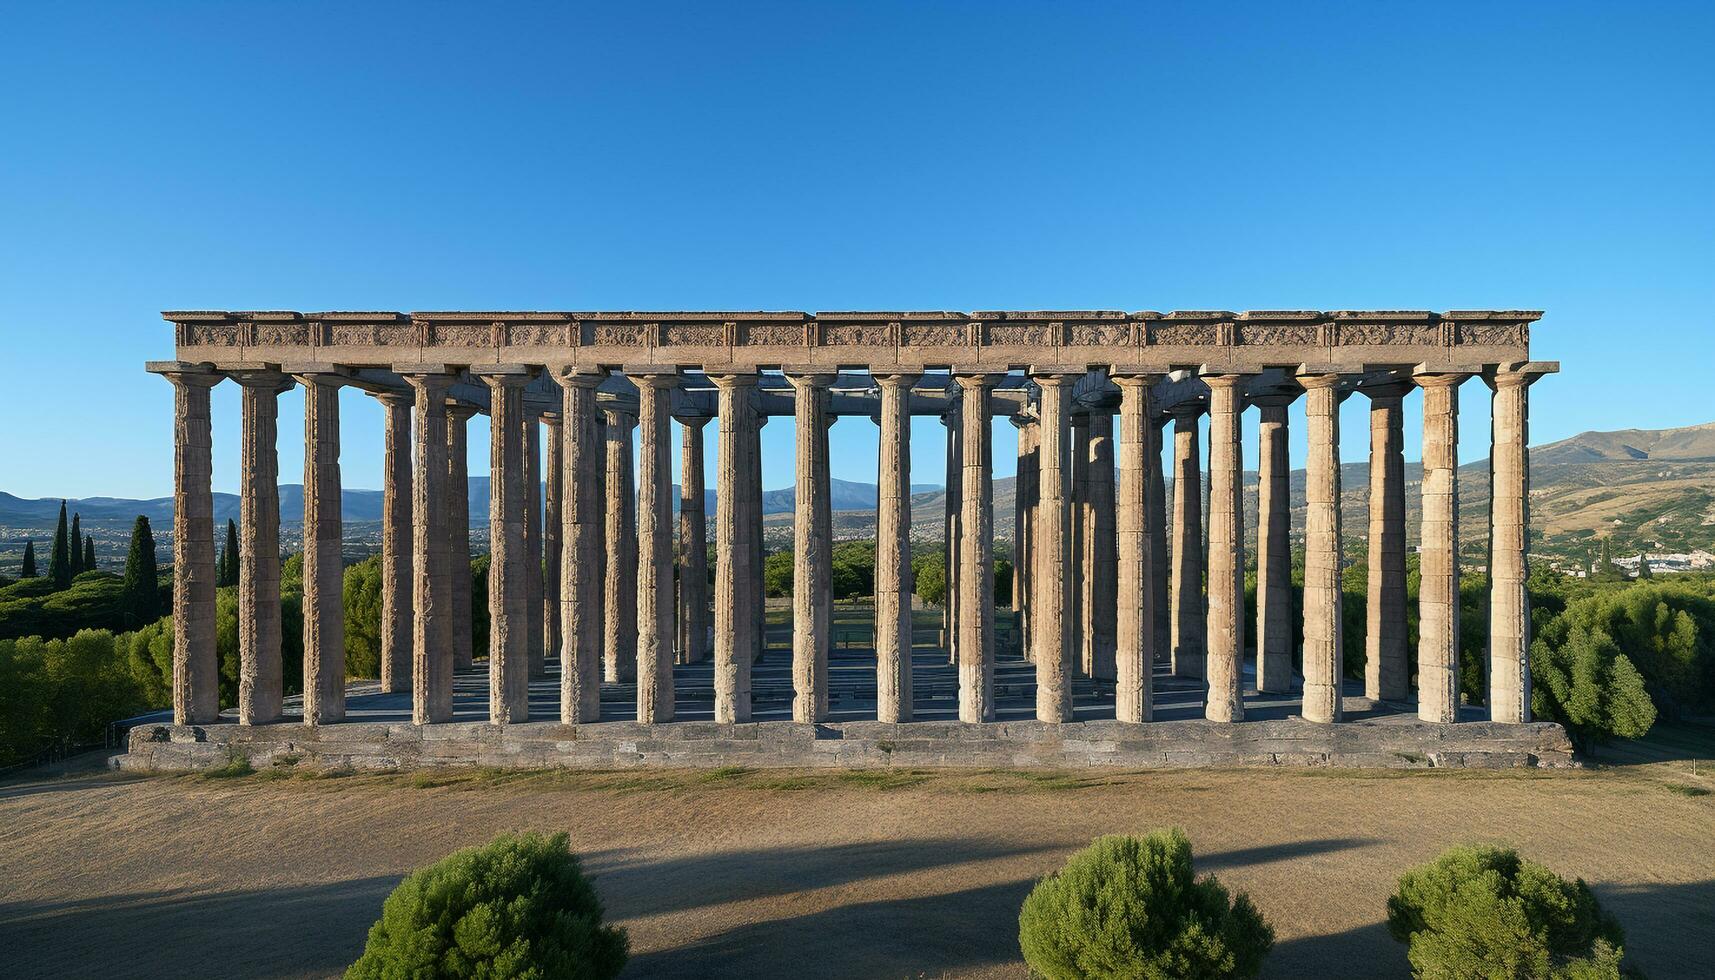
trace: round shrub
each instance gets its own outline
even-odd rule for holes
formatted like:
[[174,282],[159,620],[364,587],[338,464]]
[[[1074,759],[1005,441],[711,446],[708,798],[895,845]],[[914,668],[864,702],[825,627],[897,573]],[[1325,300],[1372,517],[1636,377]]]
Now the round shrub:
[[627,959],[627,936],[622,929],[602,926],[603,908],[563,833],[550,837],[540,834],[502,835],[487,845],[462,850],[407,877],[385,900],[381,919],[371,928],[363,955],[346,973],[347,979],[464,977],[598,980],[617,976]]
[[1620,977],[1623,935],[1618,923],[1602,912],[1593,893],[1581,879],[1568,882],[1540,864],[1523,859],[1512,849],[1484,846],[1453,847],[1432,862],[1413,869],[1400,878],[1398,892],[1388,900],[1388,928],[1395,938],[1408,944],[1408,955],[1417,978],[1450,978],[1595,980]]
[[1136,978],[1140,980],[1243,978],[1256,976],[1273,941],[1273,931],[1242,892],[1234,900],[1212,875],[1194,879],[1190,843],[1182,831],[1175,829],[1140,837],[1116,835],[1101,838],[1071,858],[1062,870],[1041,880],[1026,900],[1020,914],[1020,947],[1031,970],[1052,980],[1079,978]]

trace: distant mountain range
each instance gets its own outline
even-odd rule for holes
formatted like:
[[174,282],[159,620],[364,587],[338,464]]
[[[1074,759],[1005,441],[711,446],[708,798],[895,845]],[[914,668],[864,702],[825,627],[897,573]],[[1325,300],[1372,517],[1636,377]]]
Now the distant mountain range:
[[[1715,548],[1715,423],[1673,429],[1588,432],[1531,450],[1532,524],[1539,537],[1532,549],[1576,558],[1600,538],[1609,537],[1615,554]],[[170,528],[172,498],[137,500],[95,496],[69,502],[90,527],[127,527],[138,514],[148,515],[158,534]],[[836,535],[845,538],[872,535],[878,488],[872,483],[832,480]],[[1487,459],[1463,464],[1460,474],[1461,535],[1467,548],[1481,548],[1488,511]],[[0,491],[0,528],[53,530],[60,503],[58,499],[25,500]],[[1367,529],[1368,467],[1365,459],[1342,466],[1345,531],[1349,537],[1362,537]],[[939,538],[946,499],[939,485],[919,484],[913,486],[913,533],[920,538]],[[796,492],[791,487],[765,491],[763,501],[771,546],[779,546],[790,521]],[[343,494],[344,519],[356,523],[381,521],[382,495],[378,490],[350,489]],[[1010,539],[1014,526],[1014,479],[994,480],[995,531],[998,538]],[[472,525],[486,524],[489,479],[479,476],[469,480]],[[1408,535],[1416,535],[1421,465],[1407,463]],[[282,516],[288,525],[302,520],[302,486],[290,484],[280,486]],[[216,521],[236,519],[239,508],[236,494],[214,494]],[[1293,471],[1291,496],[1297,528],[1302,528],[1304,473]],[[1247,525],[1255,531],[1255,475],[1246,473]],[[716,494],[705,492],[705,508],[713,515]]]

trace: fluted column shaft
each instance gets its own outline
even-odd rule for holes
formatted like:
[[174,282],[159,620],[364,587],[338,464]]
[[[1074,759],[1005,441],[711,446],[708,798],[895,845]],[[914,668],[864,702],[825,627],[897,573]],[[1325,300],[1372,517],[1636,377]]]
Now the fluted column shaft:
[[604,679],[610,683],[630,682],[636,678],[637,600],[637,537],[631,431],[637,416],[610,408],[606,413],[606,475],[605,482],[606,556],[604,635]]
[[1529,385],[1541,374],[1522,370],[1502,370],[1487,379],[1493,388],[1493,421],[1490,584],[1490,654],[1489,699],[1490,721],[1520,723],[1532,720],[1529,656],[1531,637],[1530,601],[1526,583],[1528,577],[1529,473]]
[[681,418],[681,478],[679,524],[680,560],[678,582],[679,632],[679,661],[686,663],[700,662],[708,657],[708,583],[704,472],[704,427],[709,419],[704,416]]
[[412,400],[409,393],[391,393],[378,396],[384,411],[384,449],[380,658],[381,691],[391,693],[407,692],[410,688],[412,637],[412,554],[411,550],[412,462],[411,429]]
[[530,668],[530,626],[527,566],[529,559],[525,527],[527,500],[525,450],[527,435],[522,391],[530,379],[526,374],[494,374],[485,377],[490,389],[491,467],[490,489],[489,650],[489,721],[498,725],[528,720],[528,687]]
[[1121,389],[1119,452],[1119,485],[1117,499],[1117,620],[1115,666],[1117,721],[1139,723],[1152,719],[1152,681],[1155,641],[1153,622],[1156,612],[1155,595],[1149,584],[1157,544],[1149,517],[1151,469],[1159,469],[1159,454],[1155,449],[1155,428],[1151,420],[1151,386],[1155,378],[1148,375],[1117,375],[1112,379]]
[[1419,718],[1425,721],[1449,723],[1459,720],[1459,680],[1460,601],[1457,535],[1458,515],[1457,497],[1458,386],[1466,376],[1457,374],[1432,374],[1414,378],[1423,390],[1423,492],[1420,566],[1418,681]]
[[753,423],[748,431],[740,434],[746,447],[743,457],[748,465],[744,476],[743,493],[747,500],[746,509],[752,523],[751,539],[755,545],[750,549],[752,578],[756,585],[751,591],[751,636],[753,662],[761,659],[767,646],[766,593],[764,586],[764,544],[766,540],[762,500],[763,486],[760,432],[769,420],[758,412],[752,412]]
[[640,463],[637,514],[638,541],[637,622],[637,721],[645,723],[668,722],[674,719],[675,595],[673,584],[673,542],[671,446],[671,392],[679,383],[675,374],[640,374],[632,376],[639,390]]
[[1073,719],[1071,674],[1073,649],[1067,621],[1072,595],[1066,570],[1071,544],[1070,507],[1071,455],[1069,423],[1072,376],[1047,374],[1034,376],[1040,391],[1040,420],[1038,502],[1036,507],[1032,615],[1032,634],[1037,682],[1036,719],[1045,722],[1064,722]]
[[1203,569],[1202,482],[1198,424],[1200,410],[1194,407],[1174,413],[1174,441],[1173,542],[1171,557],[1171,651],[1172,671],[1177,677],[1203,678],[1206,647],[1204,630]]
[[421,724],[451,721],[453,708],[452,698],[454,597],[448,485],[450,472],[448,410],[445,401],[453,376],[446,374],[405,375],[414,390],[415,477],[412,485],[413,505],[413,644],[412,677],[413,723]]
[[1300,375],[1300,383],[1305,387],[1308,452],[1306,471],[1306,551],[1304,581],[1303,670],[1304,681],[1302,715],[1306,721],[1324,723],[1339,721],[1342,715],[1342,650],[1343,646],[1341,482],[1339,448],[1339,404],[1342,399],[1338,374]]
[[947,430],[947,451],[945,505],[943,643],[950,663],[956,664],[958,659],[960,601],[962,596],[959,586],[963,507],[963,418],[959,401],[940,417]]
[[540,565],[543,578],[542,614],[543,626],[541,633],[545,659],[559,657],[562,632],[560,619],[561,605],[564,464],[561,416],[557,413],[547,413],[540,419],[546,429],[545,458],[543,465],[544,505],[542,512],[542,553]]
[[757,643],[755,614],[756,594],[761,591],[761,580],[751,573],[755,553],[761,550],[751,510],[759,503],[749,491],[756,426],[752,401],[757,377],[752,374],[714,375],[712,379],[719,389],[718,415],[719,435],[715,518],[716,574],[714,609],[714,719],[725,724],[751,720],[751,668]]
[[1108,682],[1116,679],[1116,631],[1117,575],[1115,493],[1115,454],[1113,434],[1113,416],[1107,407],[1092,410],[1089,416],[1086,476],[1087,498],[1085,505],[1086,522],[1084,530],[1084,605],[1081,617],[1085,625],[1086,670],[1092,678]]
[[1033,555],[1035,511],[1038,493],[1039,425],[1032,419],[1015,418],[1019,434],[1019,444],[1015,490],[1015,526],[1012,600],[1016,615],[1015,628],[1018,634],[1020,651],[1026,662],[1034,659],[1031,638],[1031,600],[1033,589]]
[[238,618],[239,660],[238,712],[240,724],[262,724],[278,720],[282,715],[283,685],[280,585],[278,466],[277,451],[277,395],[292,383],[278,372],[255,372],[237,375],[242,389],[242,431],[240,489]]
[[521,427],[521,468],[523,548],[521,568],[525,597],[525,641],[529,678],[545,677],[545,659],[546,655],[544,606],[546,595],[543,568],[543,506],[540,423],[526,411],[521,411],[518,423]]
[[827,462],[828,440],[826,411],[828,387],[834,379],[830,374],[798,373],[788,375],[796,391],[796,478],[794,536],[793,643],[794,721],[819,722],[826,719],[828,708],[827,674],[831,618],[831,504]]
[[1407,636],[1406,523],[1402,398],[1407,385],[1395,385],[1367,392],[1371,399],[1368,516],[1365,697],[1377,700],[1403,700],[1409,696],[1410,682]]
[[218,374],[188,371],[163,374],[175,386],[174,563],[173,618],[174,627],[173,690],[174,722],[183,726],[216,723],[220,709],[215,597],[217,579],[213,524],[210,389],[223,378]]
[[1154,543],[1148,586],[1155,600],[1151,623],[1155,638],[1154,652],[1157,659],[1166,660],[1171,658],[1173,632],[1170,614],[1171,606],[1169,595],[1170,571],[1168,540],[1169,528],[1167,513],[1164,467],[1161,463],[1162,435],[1167,420],[1156,421],[1151,419],[1153,461],[1149,469],[1149,496],[1147,510],[1151,538]]
[[991,391],[999,376],[986,374],[962,374],[957,378],[962,391],[962,417],[969,423],[962,425],[962,497],[960,561],[959,640],[958,649],[960,720],[971,724],[994,719],[994,613],[992,485],[992,428],[989,409]]
[[340,721],[345,715],[345,652],[343,606],[342,503],[340,468],[339,390],[345,379],[338,374],[313,374],[300,377],[305,387],[303,562],[303,718],[306,725]]
[[561,720],[565,725],[599,721],[603,644],[605,562],[608,551],[605,522],[604,481],[598,478],[606,469],[605,440],[599,426],[595,392],[603,376],[566,369],[558,377],[562,390],[562,485],[566,491],[562,505],[562,552],[560,560],[561,677]]
[[1259,443],[1257,631],[1255,641],[1257,690],[1273,693],[1291,693],[1293,662],[1293,638],[1291,634],[1290,472],[1287,411],[1292,396],[1274,394],[1257,399],[1260,414]]
[[910,389],[917,379],[916,375],[882,375],[875,377],[880,389],[880,432],[878,476],[877,543],[875,563],[875,626],[877,665],[877,715],[879,722],[910,722],[913,708],[910,537]]
[[1243,719],[1244,595],[1244,569],[1242,503],[1242,446],[1240,436],[1243,375],[1217,375],[1204,378],[1210,389],[1210,503],[1207,568],[1208,607],[1205,640],[1207,645],[1206,672],[1208,691],[1205,716],[1212,721],[1238,721]]
[[474,405],[447,405],[445,412],[447,478],[443,498],[446,502],[447,514],[444,524],[448,546],[446,561],[450,595],[449,643],[452,653],[453,671],[470,669],[474,662],[474,639],[472,613],[473,583],[471,568],[470,519],[468,467],[468,420],[478,412]]
[[1087,569],[1089,513],[1089,415],[1078,410],[1071,416],[1071,429],[1070,560],[1064,573],[1070,579],[1071,591],[1068,619],[1075,669],[1085,676],[1090,676],[1092,651],[1088,612],[1090,578]]

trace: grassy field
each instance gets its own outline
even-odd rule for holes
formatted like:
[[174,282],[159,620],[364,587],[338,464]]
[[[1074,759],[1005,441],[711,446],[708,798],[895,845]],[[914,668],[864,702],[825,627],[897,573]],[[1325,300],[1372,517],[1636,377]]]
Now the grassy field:
[[1017,907],[1034,881],[1096,835],[1178,824],[1191,834],[1201,868],[1252,894],[1279,933],[1267,977],[1407,976],[1404,953],[1383,928],[1384,901],[1400,871],[1459,841],[1508,841],[1565,874],[1584,876],[1628,928],[1631,960],[1655,978],[1715,976],[1715,774],[1708,730],[1679,731],[1632,751],[1629,764],[1558,773],[1286,771],[1235,770],[1140,773],[929,772],[815,773],[728,769],[698,772],[401,774],[320,779],[277,775],[123,778],[93,769],[0,784],[0,941],[7,976],[332,976],[355,957],[385,895],[406,871],[506,829],[566,830],[594,875],[611,917],[630,929],[634,954],[628,977],[1023,977],[1015,940]]

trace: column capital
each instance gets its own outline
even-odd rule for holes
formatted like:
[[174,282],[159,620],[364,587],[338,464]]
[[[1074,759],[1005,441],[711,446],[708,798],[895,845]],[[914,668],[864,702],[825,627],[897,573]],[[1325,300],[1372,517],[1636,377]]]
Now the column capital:
[[449,419],[455,422],[464,422],[480,413],[480,407],[462,402],[449,402],[444,409]]
[[1360,384],[1356,391],[1369,397],[1373,403],[1398,402],[1416,386],[1411,378],[1401,378],[1376,384],[1366,385]]
[[1559,361],[1533,361],[1498,365],[1492,370],[1484,372],[1482,376],[1485,383],[1492,389],[1499,389],[1505,387],[1527,386],[1547,375],[1559,372]]
[[443,367],[441,370],[428,370],[414,371],[396,369],[411,387],[419,398],[442,399],[457,377]]
[[307,387],[314,385],[337,387],[350,383],[352,375],[351,369],[336,365],[323,363],[300,363],[283,365],[282,370]]
[[561,423],[562,419],[560,413],[555,411],[543,411],[538,417],[539,423],[557,428]]
[[1336,387],[1341,383],[1343,376],[1336,372],[1322,370],[1313,366],[1306,365],[1301,367],[1299,371],[1295,376],[1295,380],[1305,391]]
[[682,380],[678,366],[637,365],[621,366],[621,373],[640,389],[647,387],[655,389],[678,387]]
[[245,369],[228,372],[228,376],[243,388],[259,390],[276,394],[291,389],[295,383],[291,377],[280,371],[267,369]]
[[1446,371],[1428,370],[1421,366],[1412,375],[1413,384],[1421,388],[1435,388],[1456,387],[1480,372],[1472,370],[1450,370]]
[[504,387],[523,387],[534,381],[537,374],[536,368],[521,364],[494,364],[492,365],[474,365],[469,369],[472,375],[497,390]]
[[1242,373],[1217,373],[1208,364],[1199,369],[1198,378],[1206,384],[1211,390],[1218,389],[1237,389],[1255,375]]
[[676,414],[672,417],[684,427],[701,430],[714,416],[701,414]]
[[838,373],[816,366],[783,368],[783,374],[791,385],[796,389],[825,389],[831,386]]
[[607,378],[607,372],[601,369],[584,366],[567,365],[553,369],[552,374],[556,381],[563,387],[596,388]]
[[1032,365],[1026,369],[1025,374],[1040,385],[1044,384],[1063,385],[1073,384],[1085,377],[1088,373],[1087,369],[1081,368],[1076,369],[1051,365],[1040,366]]
[[225,374],[215,371],[212,364],[175,361],[152,361],[145,364],[146,371],[163,376],[175,385],[209,388],[219,384],[225,378]]
[[741,371],[722,371],[705,371],[705,375],[717,388],[722,390],[748,388],[754,388],[758,383],[758,373],[753,371],[749,372]]
[[872,374],[872,378],[881,389],[900,389],[911,390],[922,376],[918,373],[889,372],[881,374]]
[[373,397],[384,405],[395,406],[409,406],[414,404],[415,398],[413,391],[386,390],[388,391],[370,392]]
[[1109,380],[1123,389],[1130,388],[1150,387],[1165,381],[1168,376],[1168,372],[1143,369],[1117,368],[1109,373]]

